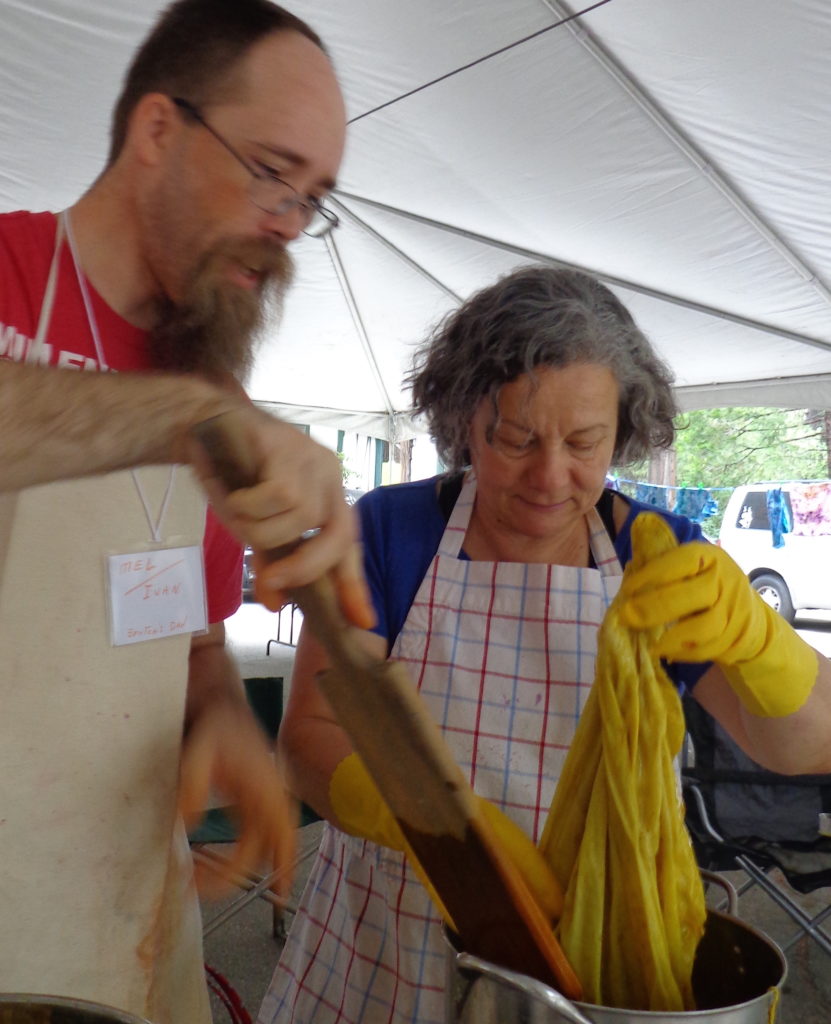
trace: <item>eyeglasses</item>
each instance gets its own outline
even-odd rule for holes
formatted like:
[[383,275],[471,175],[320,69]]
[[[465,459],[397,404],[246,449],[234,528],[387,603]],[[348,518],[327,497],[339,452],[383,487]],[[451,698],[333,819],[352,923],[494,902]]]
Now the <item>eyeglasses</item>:
[[254,169],[221,134],[210,125],[196,106],[181,97],[171,97],[173,102],[181,111],[208,131],[246,170],[251,176],[248,188],[248,197],[253,204],[263,211],[276,216],[287,214],[296,207],[299,209],[304,233],[314,237],[323,237],[339,225],[339,217],[315,198],[310,196],[302,197],[293,186],[265,167],[260,170]]

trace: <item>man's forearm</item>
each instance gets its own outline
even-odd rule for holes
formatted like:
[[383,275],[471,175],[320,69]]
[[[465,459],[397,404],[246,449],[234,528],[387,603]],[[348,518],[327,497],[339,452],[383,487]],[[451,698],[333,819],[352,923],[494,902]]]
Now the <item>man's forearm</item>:
[[11,491],[50,481],[99,474],[138,465],[184,461],[186,432],[194,423],[239,404],[237,399],[195,376],[144,373],[104,374],[34,367],[0,361],[0,491]]
[[185,712],[185,730],[208,709],[218,704],[231,704],[248,710],[244,686],[236,663],[225,646],[225,623],[215,623],[210,626],[207,634],[193,637],[190,650],[187,696]]

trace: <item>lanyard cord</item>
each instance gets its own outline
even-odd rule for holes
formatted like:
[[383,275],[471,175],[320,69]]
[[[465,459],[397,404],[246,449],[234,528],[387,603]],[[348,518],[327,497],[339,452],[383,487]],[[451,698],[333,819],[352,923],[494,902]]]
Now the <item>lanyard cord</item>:
[[58,218],[54,248],[45,290],[41,303],[41,308],[35,335],[27,353],[26,362],[32,364],[39,364],[45,341],[45,337],[51,317],[57,285],[61,246],[64,235],[64,224],[62,216]]
[[103,372],[108,372],[108,367],[106,361],[95,315],[85,276],[81,271],[69,211],[65,209],[61,214],[77,280],[82,297],[90,330],[92,337],[99,365],[99,369]]
[[[101,339],[85,276],[81,271],[69,211],[65,209],[59,216],[65,232],[85,310],[100,370],[104,372],[110,372],[105,358],[103,345]],[[176,468],[175,464],[171,466],[169,478],[157,519],[154,521],[150,507],[136,469],[131,469],[131,475],[144,511],[153,541],[161,544],[162,536],[162,526],[171,500]]]

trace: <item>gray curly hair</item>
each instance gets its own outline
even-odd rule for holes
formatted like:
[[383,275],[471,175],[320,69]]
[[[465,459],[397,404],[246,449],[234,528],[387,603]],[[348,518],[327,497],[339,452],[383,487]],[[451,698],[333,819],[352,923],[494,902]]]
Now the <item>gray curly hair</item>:
[[414,413],[425,415],[440,457],[451,470],[469,465],[469,430],[475,412],[483,398],[489,396],[498,415],[497,397],[502,386],[539,367],[563,368],[577,362],[604,365],[614,374],[619,386],[619,417],[613,464],[624,465],[646,457],[652,449],[671,446],[677,409],[672,392],[673,375],[635,323],[629,312],[607,287],[587,273],[534,264],[518,269],[478,292],[440,322],[417,354],[406,382],[412,391]]

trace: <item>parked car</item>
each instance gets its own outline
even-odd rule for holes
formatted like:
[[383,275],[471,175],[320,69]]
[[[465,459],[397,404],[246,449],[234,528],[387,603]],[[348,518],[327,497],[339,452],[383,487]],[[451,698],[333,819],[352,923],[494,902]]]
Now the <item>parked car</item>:
[[244,601],[250,601],[254,600],[254,588],[255,572],[253,564],[253,553],[251,547],[246,547],[244,553],[242,576],[242,595]]
[[[718,542],[741,567],[762,597],[789,622],[793,622],[796,612],[802,609],[831,609],[831,521],[824,522],[824,503],[826,499],[831,512],[831,481],[808,483],[800,482],[776,484],[756,483],[737,487],[727,502]],[[781,546],[774,546],[775,537],[768,511],[768,492],[781,488],[785,530],[780,536]],[[811,509],[806,511],[806,495],[810,498]]]

